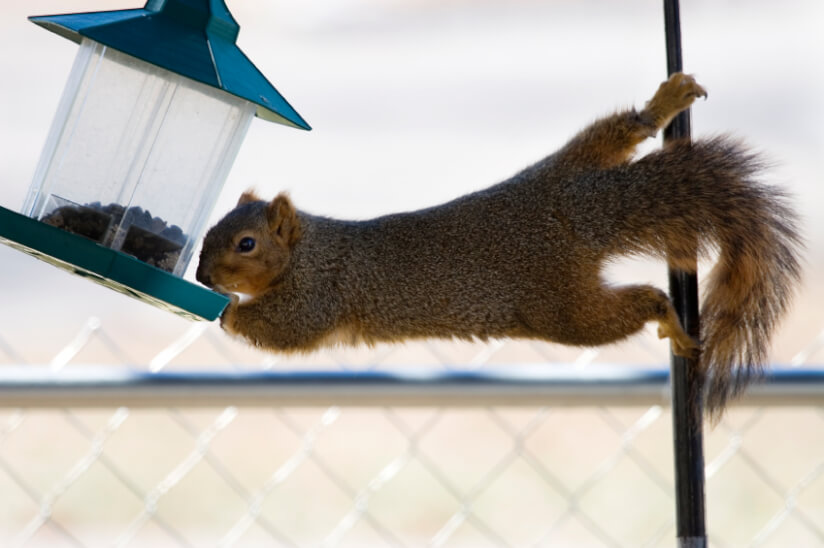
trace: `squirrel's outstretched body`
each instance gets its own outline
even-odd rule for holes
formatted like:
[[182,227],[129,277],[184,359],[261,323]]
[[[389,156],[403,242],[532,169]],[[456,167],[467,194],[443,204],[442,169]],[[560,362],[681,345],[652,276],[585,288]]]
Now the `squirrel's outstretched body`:
[[780,192],[752,179],[761,166],[757,158],[726,138],[676,143],[630,162],[636,144],[655,133],[705,92],[690,75],[676,74],[663,84],[642,111],[622,111],[592,123],[557,152],[502,183],[436,207],[363,221],[344,221],[315,216],[296,210],[284,194],[267,203],[246,192],[236,208],[206,234],[196,279],[221,291],[251,295],[246,303],[234,298],[222,317],[223,328],[263,348],[278,351],[310,351],[329,344],[389,341],[428,337],[486,338],[503,337],[543,339],[571,345],[591,346],[615,342],[639,331],[647,321],[658,321],[660,336],[670,338],[677,355],[695,355],[699,346],[682,329],[668,297],[650,285],[610,286],[600,276],[605,261],[626,254],[650,254],[662,257],[673,267],[695,271],[695,258],[716,247],[720,254],[707,282],[703,305],[700,365],[708,380],[707,408],[717,412],[765,362],[770,335],[786,309],[800,272],[795,215]]

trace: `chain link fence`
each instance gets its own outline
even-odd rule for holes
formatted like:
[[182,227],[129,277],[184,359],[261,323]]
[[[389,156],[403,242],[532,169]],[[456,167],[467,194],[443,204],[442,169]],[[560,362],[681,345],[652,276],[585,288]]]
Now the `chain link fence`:
[[[241,397],[229,407],[101,408],[93,403],[68,409],[3,409],[0,415],[0,545],[13,546],[671,546],[675,539],[670,415],[665,405],[580,407],[569,401],[563,407],[505,406],[375,407],[341,406],[249,407]],[[817,407],[737,407],[706,434],[709,541],[715,546],[816,546],[824,543],[824,410]],[[248,373],[301,369],[313,360],[329,370],[353,373],[404,368],[402,356],[433,370],[457,372],[482,371],[517,356],[558,363],[560,346],[510,341],[481,345],[435,342],[334,352],[281,363],[228,340],[216,327],[197,324],[187,328],[144,364],[136,364],[118,338],[125,336],[90,318],[44,367],[58,380],[82,370],[81,364],[105,360],[107,368],[146,372],[176,371],[194,374],[192,358],[208,354],[216,364],[206,370]],[[0,355],[6,371],[27,363],[25,351],[0,336]],[[565,361],[583,376],[599,361],[599,351],[586,350]],[[824,334],[798,352],[791,366],[804,367],[824,347]],[[636,352],[657,352],[650,334],[633,342]]]

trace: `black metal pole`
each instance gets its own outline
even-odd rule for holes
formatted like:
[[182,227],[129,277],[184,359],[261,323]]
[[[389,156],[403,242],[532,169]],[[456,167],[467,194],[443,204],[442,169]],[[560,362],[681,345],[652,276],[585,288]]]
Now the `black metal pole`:
[[[705,520],[704,469],[701,390],[702,382],[697,360],[671,355],[671,376],[676,505],[676,525],[679,548],[705,548],[707,544]],[[684,328],[693,338],[700,338],[697,274],[669,269],[670,296]],[[665,28],[668,74],[682,71],[679,0],[664,0]],[[690,138],[690,122],[689,111],[683,111],[664,131],[664,141]]]

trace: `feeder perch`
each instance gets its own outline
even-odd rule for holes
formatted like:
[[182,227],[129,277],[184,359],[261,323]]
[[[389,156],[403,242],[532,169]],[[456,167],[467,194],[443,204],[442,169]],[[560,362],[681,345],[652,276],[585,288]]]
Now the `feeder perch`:
[[212,320],[219,316],[229,299],[182,279],[253,116],[305,130],[311,129],[235,44],[239,28],[222,0],[149,0],[142,9],[30,17],[31,21],[80,45],[20,215],[0,207],[0,240],[30,254],[125,293],[189,317]]

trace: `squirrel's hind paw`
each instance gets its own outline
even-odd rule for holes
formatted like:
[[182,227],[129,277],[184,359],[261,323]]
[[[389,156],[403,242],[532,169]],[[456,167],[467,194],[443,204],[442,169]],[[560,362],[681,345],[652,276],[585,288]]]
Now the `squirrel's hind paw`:
[[673,353],[678,356],[693,359],[698,359],[700,346],[693,338],[688,335],[678,326],[677,329],[670,325],[666,324],[661,324],[658,328],[658,338],[670,338]]

